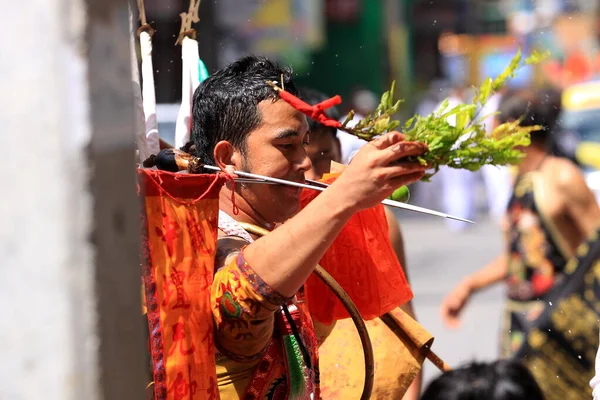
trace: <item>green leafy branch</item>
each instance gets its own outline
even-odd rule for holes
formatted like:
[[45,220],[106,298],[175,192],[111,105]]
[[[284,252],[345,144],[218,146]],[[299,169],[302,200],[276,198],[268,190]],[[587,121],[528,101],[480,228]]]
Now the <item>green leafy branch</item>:
[[[494,79],[488,78],[476,90],[471,104],[462,104],[449,108],[449,102],[447,98],[437,110],[426,116],[415,115],[404,123],[403,130],[407,140],[422,142],[428,145],[428,152],[416,159],[425,165],[430,165],[432,172],[425,176],[424,180],[428,180],[444,166],[475,171],[486,165],[502,165],[517,164],[524,155],[519,148],[530,145],[530,133],[542,128],[538,126],[520,127],[520,120],[505,123],[498,126],[488,136],[484,124],[489,114],[480,118],[479,114],[492,95],[502,89],[509,79],[513,78],[522,67],[539,63],[549,56],[548,52],[541,54],[535,51],[523,61],[520,48],[505,70]],[[393,82],[390,89],[383,94],[376,110],[362,119],[352,128],[346,126],[354,116],[354,112],[350,112],[342,125],[344,130],[362,139],[369,141],[384,133],[397,129],[402,124],[391,117],[398,111],[402,100],[394,100],[395,83]],[[448,120],[454,119],[453,124]]]

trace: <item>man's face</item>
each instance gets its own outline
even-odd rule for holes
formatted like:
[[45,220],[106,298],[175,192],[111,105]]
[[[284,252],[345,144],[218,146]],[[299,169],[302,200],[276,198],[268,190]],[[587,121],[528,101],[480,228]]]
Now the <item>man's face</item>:
[[[266,100],[258,103],[258,109],[261,114],[261,125],[247,136],[246,153],[243,159],[243,168],[248,172],[296,182],[305,183],[305,172],[309,170],[311,165],[303,145],[307,139],[308,124],[304,115],[282,100]],[[299,200],[301,189],[285,185],[255,184],[245,184],[241,191],[243,197],[254,210],[268,222],[273,223],[283,222],[295,214],[299,208]]]
[[331,128],[320,126],[309,134],[309,140],[305,147],[307,154],[311,161],[312,166],[306,174],[307,179],[318,180],[326,173],[330,172],[331,161],[337,162],[341,162],[341,151],[339,141],[330,131]]

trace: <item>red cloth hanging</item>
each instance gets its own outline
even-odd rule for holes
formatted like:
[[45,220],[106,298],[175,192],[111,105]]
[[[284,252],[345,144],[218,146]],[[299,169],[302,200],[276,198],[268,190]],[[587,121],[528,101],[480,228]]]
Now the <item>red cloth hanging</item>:
[[154,383],[155,400],[202,399],[219,399],[216,374],[213,323],[210,301],[210,289],[213,279],[217,240],[219,192],[226,180],[224,174],[176,174],[170,172],[138,168],[138,180],[141,188],[142,212],[142,275],[145,311],[148,321],[149,337]]
[[[320,265],[329,272],[348,294],[357,307],[364,319],[368,320],[378,317],[411,300],[413,294],[389,238],[388,226],[383,205],[378,206],[356,213],[345,226],[320,261]],[[305,288],[307,301],[312,317],[318,321],[328,325],[337,320],[350,317],[340,301],[333,294],[316,276],[311,276],[306,283]],[[309,189],[301,193],[301,204],[303,208],[320,193]],[[338,175],[321,181],[327,183],[332,183]]]
[[342,99],[339,95],[335,96],[315,105],[311,105],[303,101],[285,90],[279,92],[280,97],[289,104],[296,109],[312,119],[328,127],[341,128],[342,124],[338,121],[329,117],[325,114],[325,110],[341,103]]

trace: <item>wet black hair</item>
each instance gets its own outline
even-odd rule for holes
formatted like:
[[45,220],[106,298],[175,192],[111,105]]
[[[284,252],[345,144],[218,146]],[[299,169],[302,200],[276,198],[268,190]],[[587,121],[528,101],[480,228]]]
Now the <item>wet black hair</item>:
[[[298,91],[300,99],[311,105],[317,104],[329,98],[331,96],[328,96],[323,93],[313,89],[305,87],[300,87]],[[337,129],[332,127],[326,127],[320,123],[308,117],[307,118],[309,128],[309,132],[313,132],[317,129],[323,127],[335,137],[337,133]],[[325,110],[325,114],[330,118],[337,120],[339,120],[341,115],[339,109],[335,106]]]
[[283,83],[285,90],[297,96],[297,90],[294,84],[291,69],[280,65],[264,57],[252,56],[245,56],[216,72],[199,85],[193,97],[191,140],[195,149],[195,155],[208,164],[214,164],[213,149],[218,142],[224,140],[229,142],[243,154],[246,150],[247,135],[261,124],[261,116],[258,105],[261,101],[278,98],[274,90],[265,83],[269,80],[278,82],[279,87]]
[[502,360],[490,363],[479,363],[475,362],[463,367],[445,373],[430,383],[422,395],[421,400],[544,400],[544,396],[534,377],[526,367],[518,361],[510,360]]

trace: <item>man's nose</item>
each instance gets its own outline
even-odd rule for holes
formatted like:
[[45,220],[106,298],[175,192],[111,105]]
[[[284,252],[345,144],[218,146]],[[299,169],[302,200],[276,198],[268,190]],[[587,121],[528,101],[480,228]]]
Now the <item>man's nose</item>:
[[305,150],[303,149],[299,159],[295,164],[297,169],[302,171],[305,172],[309,171],[312,167],[312,163]]

